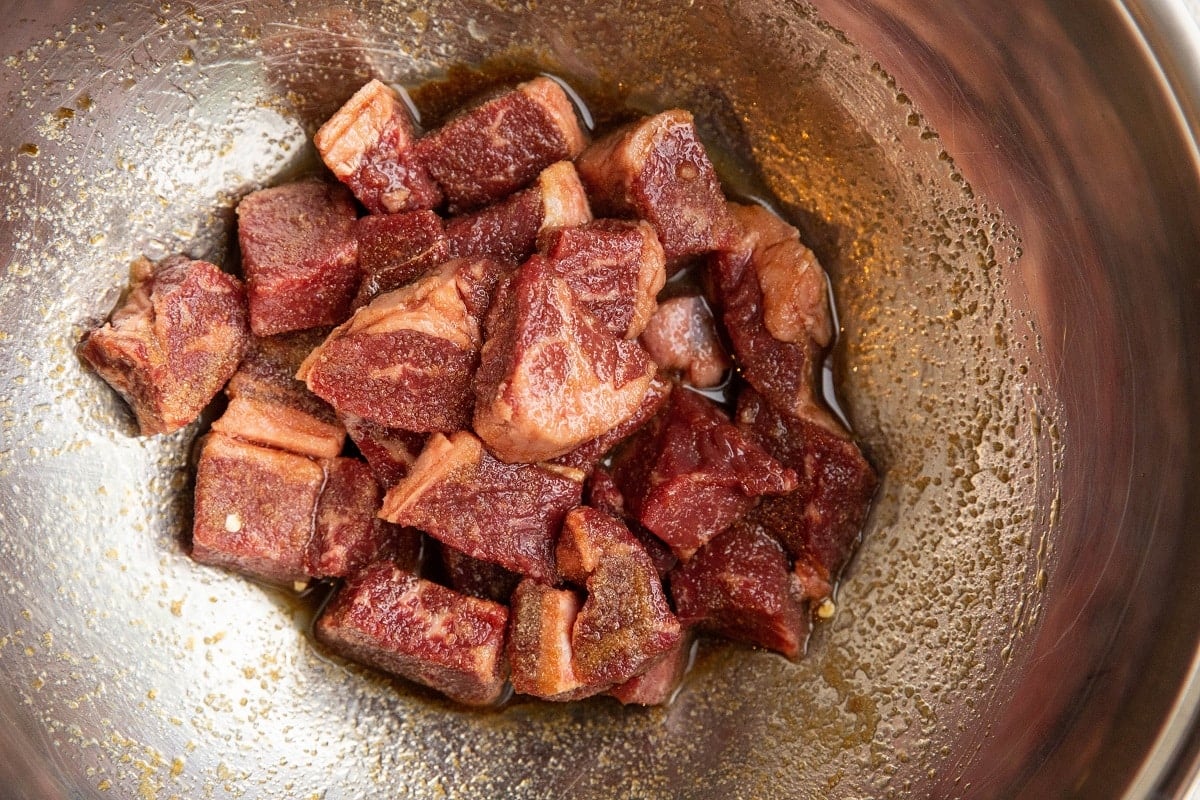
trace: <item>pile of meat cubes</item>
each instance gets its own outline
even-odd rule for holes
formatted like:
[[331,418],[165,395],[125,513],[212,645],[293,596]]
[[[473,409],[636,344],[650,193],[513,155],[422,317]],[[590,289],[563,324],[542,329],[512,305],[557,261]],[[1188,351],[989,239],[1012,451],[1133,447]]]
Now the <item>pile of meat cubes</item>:
[[[169,432],[190,423],[223,387],[228,404],[202,443],[195,483],[194,559],[278,584],[333,579],[337,588],[314,625],[317,639],[338,654],[433,688],[464,704],[495,704],[507,690],[558,701],[608,693],[624,703],[655,704],[668,700],[685,671],[695,632],[708,632],[799,657],[814,613],[828,614],[833,586],[858,537],[877,479],[848,433],[823,407],[816,378],[833,335],[825,274],[794,228],[764,208],[727,203],[689,112],[676,109],[632,122],[590,142],[560,84],[541,77],[482,99],[421,137],[401,97],[378,80],[366,84],[320,129],[314,143],[336,181],[314,178],[251,193],[237,207],[242,278],[182,257],[136,265],[130,299],[82,343],[82,356],[131,403],[144,434]],[[685,269],[702,280],[666,282]]]

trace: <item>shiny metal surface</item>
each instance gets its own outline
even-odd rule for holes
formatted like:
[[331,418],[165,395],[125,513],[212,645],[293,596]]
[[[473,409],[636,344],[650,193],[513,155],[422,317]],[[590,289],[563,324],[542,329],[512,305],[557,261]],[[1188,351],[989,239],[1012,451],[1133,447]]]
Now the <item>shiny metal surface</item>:
[[[413,3],[110,3],[102,7],[60,1],[2,6],[0,89],[9,114],[0,127],[0,193],[6,203],[0,241],[0,789],[17,797],[1062,797],[1176,797],[1196,773],[1200,432],[1192,419],[1200,392],[1200,208],[1196,34],[1177,3],[821,0],[818,10],[788,2],[532,4],[459,0]],[[122,405],[72,354],[81,332],[112,310],[132,258],[176,251],[224,259],[237,197],[312,165],[307,134],[369,74],[413,86],[454,64],[497,57],[564,76],[600,114],[612,108],[693,107],[735,190],[768,198],[801,226],[831,272],[841,307],[840,391],[884,481],[865,543],[839,593],[839,609],[799,664],[738,648],[709,648],[669,709],[630,711],[602,699],[568,707],[526,703],[479,715],[323,656],[306,639],[312,604],[191,563],[186,556],[190,429],[162,440],[139,440]]]

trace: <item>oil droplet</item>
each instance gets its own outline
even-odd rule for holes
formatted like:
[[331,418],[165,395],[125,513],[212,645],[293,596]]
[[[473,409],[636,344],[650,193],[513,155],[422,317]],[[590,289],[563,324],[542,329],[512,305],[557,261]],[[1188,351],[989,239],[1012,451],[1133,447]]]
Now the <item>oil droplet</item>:
[[179,59],[179,63],[186,65],[191,65],[195,63],[195,56],[193,50],[189,47],[184,50]]
[[80,111],[85,112],[91,110],[95,104],[94,100],[89,96],[91,95],[85,93],[79,96],[76,100],[76,108]]
[[19,146],[18,152],[22,155],[33,157],[37,157],[39,153],[39,149],[37,145],[32,143],[25,143]]

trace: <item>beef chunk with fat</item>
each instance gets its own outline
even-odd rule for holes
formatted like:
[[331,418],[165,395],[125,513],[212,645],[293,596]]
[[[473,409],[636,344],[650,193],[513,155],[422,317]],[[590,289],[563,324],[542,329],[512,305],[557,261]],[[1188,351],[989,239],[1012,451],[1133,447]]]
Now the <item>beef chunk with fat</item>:
[[582,506],[567,514],[556,550],[559,572],[567,580],[586,583],[587,597],[572,626],[571,642],[574,672],[584,686],[608,687],[625,681],[649,668],[678,642],[681,632],[679,622],[668,606],[659,575],[643,547],[621,522],[604,512]]
[[624,523],[646,551],[660,576],[664,577],[680,562],[673,552],[658,538],[629,517],[627,513],[623,495],[609,471],[602,467],[598,467],[589,475],[585,488],[585,497],[587,505],[610,515]]
[[641,403],[631,416],[611,429],[584,443],[567,453],[554,459],[553,463],[577,468],[589,472],[619,443],[632,435],[656,415],[666,402],[672,387],[671,383],[656,376],[651,381]]
[[80,356],[131,405],[143,436],[171,432],[191,423],[233,374],[247,346],[248,337],[244,290],[240,281],[207,262],[174,257],[155,265],[142,258],[132,267],[132,289],[126,302],[112,314],[109,322],[89,333],[81,345]]
[[397,93],[378,80],[371,80],[356,92],[315,134],[314,143],[324,162],[372,214],[388,214],[435,207],[441,203],[441,192],[414,148],[416,137],[411,114]]
[[517,573],[549,582],[556,578],[552,548],[566,512],[579,504],[582,492],[582,474],[575,470],[528,464],[505,464],[491,456],[476,437],[464,430],[447,437],[438,433],[431,436],[409,475],[387,493],[379,516],[396,523],[418,528],[442,542],[477,559],[493,562]]
[[421,432],[451,431],[468,427],[472,403],[471,386],[481,342],[480,320],[488,305],[491,290],[506,268],[489,259],[453,260],[410,286],[381,295],[332,332],[325,342],[303,363],[298,375],[314,393],[331,403],[339,413],[355,415],[390,428]]
[[578,159],[577,167],[597,215],[641,218],[653,225],[664,250],[668,269],[678,268],[695,256],[715,250],[726,243],[729,233],[729,222],[725,199],[712,164],[697,134],[690,112],[676,109],[641,119],[620,128],[593,143]]
[[570,286],[555,274],[546,259],[534,255],[499,292],[487,320],[487,336],[475,382],[474,429],[498,458],[510,462],[534,462],[558,457],[621,424],[638,411],[656,368],[637,342],[620,339],[607,331],[579,302]]
[[738,236],[732,247],[711,259],[710,269],[722,318],[742,375],[767,401],[782,411],[797,415],[805,414],[815,401],[816,371],[833,335],[825,274],[812,252],[800,242],[797,230],[763,207],[730,204],[732,218],[738,223]]
[[314,631],[316,639],[340,655],[430,687],[461,703],[489,706],[503,696],[507,667],[503,651],[508,612],[502,604],[467,596],[425,580],[390,563],[380,561],[352,577],[336,594],[316,621]]
[[307,573],[314,577],[347,577],[375,561],[395,557],[404,562],[412,561],[414,531],[402,529],[376,517],[384,494],[365,463],[351,458],[334,458],[322,461],[326,478],[316,506],[314,539],[308,550]]
[[299,365],[324,338],[322,330],[313,330],[267,337],[253,337],[246,355],[224,390],[229,400],[224,414],[213,423],[211,430],[258,444],[314,457],[333,458],[342,452],[346,432],[329,405],[309,392],[303,383],[294,377]]
[[570,101],[560,86],[549,78],[539,77],[463,111],[417,143],[417,152],[443,191],[452,214],[475,208],[500,199],[527,185],[544,169],[557,161],[572,160],[582,152],[586,142]]
[[597,693],[600,689],[585,687],[574,672],[571,640],[572,632],[580,607],[580,598],[572,589],[557,589],[529,578],[521,581],[512,595],[508,649],[513,689],[519,693],[551,700],[572,700]]
[[644,672],[609,690],[609,694],[616,698],[624,705],[661,705],[669,702],[679,687],[690,665],[695,637],[692,628],[685,628],[678,642],[656,663]]
[[216,432],[208,437],[203,446],[196,475],[192,558],[202,563],[223,567],[270,582],[286,584],[309,578],[307,566],[318,502],[326,477],[320,464],[307,457],[240,441]]
[[446,231],[451,253],[457,257],[488,256],[518,265],[534,252],[539,234],[547,230],[583,224],[592,218],[583,188],[571,162],[562,161],[554,164],[542,171],[531,186],[475,212],[452,218],[447,222]]
[[548,231],[539,240],[539,247],[557,272],[572,288],[581,302],[611,333],[626,339],[636,338],[643,330],[655,308],[657,295],[664,285],[666,276],[663,250],[652,227],[646,222],[608,219],[601,219],[581,226]]
[[714,387],[723,383],[731,363],[720,340],[712,313],[704,299],[698,296],[680,296],[661,302],[639,339],[660,369],[679,372],[690,385],[702,388]]
[[365,459],[376,479],[386,491],[406,476],[415,462],[428,438],[428,434],[386,427],[350,414],[343,414],[340,419],[345,426],[349,436]]
[[784,467],[733,425],[715,404],[691,390],[677,389],[671,393],[666,409],[615,454],[612,472],[623,494],[629,515],[671,547],[679,558],[686,562],[699,547],[751,509],[760,495],[785,493],[797,487],[796,473]]
[[796,561],[796,570],[807,595],[815,599],[827,596],[855,547],[877,485],[875,472],[847,431],[823,411],[799,418],[776,410],[757,392],[746,388],[738,400],[737,423],[779,461],[797,472],[798,487],[788,494],[767,498],[753,511],[754,519],[779,540]]
[[790,570],[787,556],[777,541],[759,525],[742,519],[700,549],[691,560],[677,567],[669,577],[670,590],[680,622],[685,625],[693,625],[729,638],[775,650],[790,658],[798,657],[808,634],[810,622],[799,596],[798,583]]
[[407,213],[365,216],[357,220],[354,228],[358,249],[358,260],[361,279],[353,304],[356,309],[368,303],[377,295],[404,287],[451,258],[442,218],[432,211],[415,211]]
[[456,591],[472,596],[507,604],[513,592],[521,580],[521,576],[495,563],[478,559],[439,541],[438,546],[442,570],[447,584]]
[[348,317],[359,281],[354,223],[358,213],[353,199],[345,187],[316,180],[307,180],[249,193],[237,206],[238,237],[242,255],[242,271],[247,283],[251,331],[258,337],[340,323]]

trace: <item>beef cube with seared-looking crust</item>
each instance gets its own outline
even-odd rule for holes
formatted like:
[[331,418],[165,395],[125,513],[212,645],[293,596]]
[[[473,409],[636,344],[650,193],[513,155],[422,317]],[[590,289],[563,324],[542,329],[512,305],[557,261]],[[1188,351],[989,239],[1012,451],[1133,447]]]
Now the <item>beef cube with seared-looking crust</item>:
[[373,562],[410,550],[412,545],[402,540],[413,535],[376,517],[382,501],[383,493],[366,464],[352,458],[333,458],[321,462],[325,472],[325,481],[316,507],[315,534],[308,555],[307,572],[314,577],[347,577]]
[[294,378],[298,366],[324,338],[324,331],[314,330],[267,337],[253,337],[246,356],[224,390],[229,400],[224,414],[213,423],[212,430],[250,442],[313,457],[333,458],[342,452],[346,432],[329,405],[308,391],[304,384]]
[[446,584],[460,593],[507,604],[522,576],[495,563],[475,558],[439,541],[437,545]]
[[198,562],[223,567],[270,582],[286,584],[309,578],[307,567],[318,501],[326,478],[321,465],[308,457],[246,443],[216,432],[204,440],[196,475],[192,557]]
[[691,390],[677,389],[672,392],[667,407],[626,446],[618,450],[612,472],[624,496],[629,515],[671,547],[681,560],[687,561],[701,545],[746,513],[762,494],[783,494],[797,487],[796,474],[779,463],[732,424],[715,404]]
[[730,204],[732,218],[738,223],[738,238],[728,250],[713,257],[710,264],[720,312],[743,377],[778,410],[801,416],[813,405],[817,371],[824,351],[831,342],[833,334],[825,273],[811,251],[800,242],[797,230],[763,207]]
[[314,393],[331,403],[339,413],[355,415],[387,427],[420,432],[451,431],[468,427],[472,402],[471,386],[481,343],[480,320],[489,303],[491,290],[506,268],[490,259],[452,260],[412,285],[381,295],[332,332],[325,342],[305,360],[298,375]]
[[697,135],[692,114],[677,108],[625,125],[593,143],[578,159],[577,167],[596,214],[601,216],[634,217],[647,220],[654,228],[663,247],[669,271],[681,267],[692,257],[718,249],[727,242],[730,227],[726,202],[712,164]]
[[583,188],[572,163],[564,161],[553,164],[542,171],[531,186],[475,212],[452,218],[447,222],[446,231],[451,253],[459,257],[488,256],[516,264],[521,263],[534,252],[539,234],[547,230],[583,224],[592,218]]
[[810,622],[799,596],[798,583],[789,568],[787,556],[778,542],[758,524],[742,519],[700,549],[691,560],[677,567],[669,577],[670,590],[680,622],[685,625],[693,625],[729,638],[775,650],[792,659],[798,657],[809,632]]
[[428,434],[386,427],[351,414],[344,414],[340,416],[349,436],[365,459],[376,479],[386,491],[406,476],[415,462],[428,438]]
[[378,80],[371,80],[356,92],[317,132],[313,141],[323,160],[337,178],[349,187],[371,214],[388,214],[435,207],[441,203],[441,192],[415,151],[416,134],[410,112],[396,92]]
[[546,581],[555,580],[553,549],[564,515],[581,501],[583,474],[573,469],[526,464],[505,464],[492,457],[474,435],[462,430],[449,438],[440,434],[432,435],[407,478],[388,491],[379,516],[396,523],[414,527],[475,558],[496,563],[515,572]]
[[250,193],[237,205],[238,236],[242,257],[242,271],[247,283],[251,331],[258,337],[340,323],[348,317],[358,285],[357,244],[353,227],[358,213],[353,199],[346,187],[317,180],[306,180]]
[[720,341],[712,313],[704,299],[698,296],[680,296],[661,302],[639,339],[661,370],[678,371],[690,385],[702,388],[711,388],[721,384],[732,365]]
[[798,474],[799,486],[787,495],[765,498],[752,517],[778,538],[794,559],[807,597],[818,599],[828,596],[857,542],[878,482],[874,471],[848,432],[823,411],[802,418],[779,412],[749,387],[739,397],[737,419],[738,425],[782,463]]
[[586,471],[591,471],[615,445],[631,436],[657,414],[666,402],[672,387],[671,383],[656,376],[651,381],[642,402],[629,418],[595,438],[584,443],[567,453],[554,459],[553,463],[577,468]]
[[580,599],[573,590],[553,588],[543,583],[528,578],[521,581],[514,592],[511,601],[509,638],[507,652],[511,667],[511,680],[514,691],[544,699],[564,701],[577,699],[596,693],[601,689],[584,687],[574,671],[571,641],[572,632],[580,607]]
[[407,213],[365,216],[355,222],[355,234],[358,246],[358,260],[361,279],[353,304],[356,309],[368,303],[377,295],[406,286],[451,257],[442,219],[433,211],[415,211]]
[[653,229],[648,223],[623,220],[602,219],[574,228],[565,228],[549,231],[539,239],[539,247],[558,273],[575,291],[582,304],[615,335],[629,339],[636,338],[643,330],[655,309],[657,296],[666,280],[663,250]]
[[503,651],[508,612],[503,605],[467,596],[425,580],[390,563],[378,562],[349,579],[330,601],[314,625],[316,639],[344,657],[405,678],[434,689],[459,702],[474,705],[490,705],[502,698],[507,670]]
[[669,702],[682,682],[691,661],[695,636],[691,628],[685,628],[678,642],[656,663],[644,672],[609,690],[609,694],[616,698],[624,705],[642,705],[646,706],[661,705]]
[[677,643],[681,634],[680,625],[667,603],[660,578],[651,560],[635,537],[615,518],[598,510],[582,506],[571,511],[566,517],[556,551],[559,573],[567,580],[586,583],[587,597],[573,624],[571,639],[574,672],[584,686],[606,687],[623,682],[647,669]]
[[246,348],[248,337],[244,290],[240,281],[209,263],[174,256],[156,265],[143,258],[135,263],[131,272],[132,290],[126,302],[112,314],[109,322],[89,333],[79,349],[80,356],[131,405],[143,436],[172,432],[193,421],[234,372]]
[[526,186],[545,168],[558,161],[575,159],[583,150],[586,141],[570,101],[561,87],[550,78],[538,77],[465,110],[420,140],[416,147],[418,154],[443,191],[452,214],[471,209],[500,199]]
[[570,286],[556,275],[546,259],[535,255],[499,291],[487,320],[487,338],[475,380],[474,429],[498,458],[508,462],[534,462],[555,458],[608,431],[630,418],[642,403],[656,368],[638,342],[620,339],[607,331],[579,302]]
[[628,517],[622,493],[608,470],[599,466],[589,476],[585,488],[586,505],[609,514],[624,523],[646,551],[661,577],[665,577],[680,561],[661,540]]

